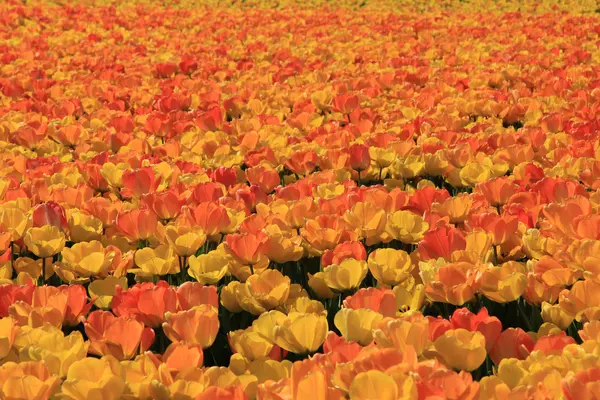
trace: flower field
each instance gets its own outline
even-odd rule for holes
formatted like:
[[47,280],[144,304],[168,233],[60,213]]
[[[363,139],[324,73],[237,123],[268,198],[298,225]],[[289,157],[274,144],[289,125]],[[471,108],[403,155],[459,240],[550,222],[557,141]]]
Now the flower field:
[[0,399],[199,399],[331,400],[446,399],[600,399],[600,118],[600,11],[593,0],[548,1],[288,0],[123,0],[5,0],[0,3]]

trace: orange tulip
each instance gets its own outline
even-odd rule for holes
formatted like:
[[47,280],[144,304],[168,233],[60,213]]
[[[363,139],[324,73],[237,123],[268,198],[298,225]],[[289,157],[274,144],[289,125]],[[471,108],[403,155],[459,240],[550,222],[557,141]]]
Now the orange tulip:
[[226,236],[225,241],[225,250],[239,262],[239,264],[252,266],[258,263],[264,254],[264,250],[265,244],[268,239],[266,235],[261,232],[254,234],[247,233],[245,234],[231,234]]
[[498,178],[494,178],[476,185],[476,191],[482,193],[488,202],[493,206],[499,207],[507,203],[510,198],[516,191],[518,187],[509,177],[499,177]]
[[89,353],[101,356],[110,355],[121,361],[134,358],[137,354],[142,353],[149,348],[154,340],[154,331],[150,328],[145,328],[143,323],[135,320],[123,317],[115,317],[111,312],[105,311],[94,311],[87,318],[84,325],[86,334],[90,342]]
[[156,174],[152,167],[144,167],[137,170],[128,170],[123,173],[122,178],[123,188],[134,197],[139,198],[146,194],[156,191],[160,183],[160,179]]
[[522,360],[526,358],[533,349],[535,345],[534,340],[525,332],[519,328],[508,328],[499,335],[489,353],[490,357],[497,366],[503,358],[514,358]]
[[440,267],[432,281],[426,283],[425,288],[425,293],[431,300],[436,301],[445,302],[456,305],[462,305],[472,299],[477,289],[476,280],[476,274],[473,268],[473,265],[467,262],[457,262],[459,263],[448,264]]
[[344,307],[357,310],[363,308],[370,309],[379,313],[386,317],[394,317],[397,311],[396,298],[394,292],[388,289],[379,289],[371,287],[369,288],[363,288],[357,291],[354,295],[346,297],[346,299],[342,302]]
[[160,220],[167,221],[172,219],[178,216],[185,202],[179,197],[175,191],[171,190],[168,190],[157,193],[153,193],[147,194],[142,197],[142,203],[144,204],[156,214]]
[[155,213],[148,209],[135,209],[128,211],[121,212],[116,216],[115,224],[119,229],[124,234],[132,241],[143,240],[147,240],[153,236],[156,232],[158,223],[158,219]]
[[190,344],[198,344],[204,349],[210,347],[215,339],[219,329],[219,322],[217,308],[205,304],[197,306],[185,311],[181,311],[174,314],[167,312],[165,315],[165,323],[162,324],[163,330],[167,336],[174,342],[184,342]]
[[115,315],[136,319],[144,324],[148,327],[154,327],[158,326],[164,322],[164,316],[166,312],[176,312],[177,308],[177,295],[175,289],[169,286],[167,282],[163,281],[159,281],[156,285],[152,283],[148,283],[138,284],[126,290],[117,287],[116,293],[112,300],[111,306]]

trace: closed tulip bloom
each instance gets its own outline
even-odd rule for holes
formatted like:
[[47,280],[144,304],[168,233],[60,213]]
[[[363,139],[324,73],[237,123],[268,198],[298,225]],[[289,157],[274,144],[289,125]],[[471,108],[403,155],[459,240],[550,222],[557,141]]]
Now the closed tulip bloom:
[[115,252],[107,251],[101,243],[97,241],[75,243],[71,248],[64,248],[61,253],[63,258],[63,262],[75,275],[82,277],[99,276],[106,272],[111,265],[115,256]]
[[142,201],[146,206],[154,211],[160,220],[165,221],[171,220],[178,216],[185,202],[184,200],[180,198],[174,190],[167,190],[157,193],[153,193],[147,194],[142,197]]
[[301,354],[312,353],[318,350],[325,340],[328,330],[328,323],[325,315],[321,315],[310,313],[306,313],[290,312],[285,320],[279,325],[275,327],[274,335],[276,344],[282,348],[296,354]]
[[321,266],[324,268],[332,264],[338,264],[345,259],[352,258],[361,261],[367,260],[367,253],[363,244],[358,241],[347,241],[339,244],[332,250],[325,251],[321,259]]
[[66,379],[63,383],[61,389],[62,396],[68,399],[78,400],[82,400],[95,397],[99,398],[114,399],[120,398],[125,389],[125,375],[122,367],[117,360],[109,356],[101,359],[89,358],[74,362],[69,369]]
[[487,355],[484,335],[477,331],[473,332],[460,328],[447,331],[441,336],[435,340],[434,345],[435,350],[441,357],[446,365],[457,370],[472,371],[478,368],[484,362]]
[[389,286],[396,286],[410,277],[414,266],[410,257],[405,251],[386,248],[376,250],[369,255],[368,262],[368,267],[371,272],[377,281],[381,284]]
[[424,234],[429,228],[429,224],[423,220],[421,216],[406,210],[400,210],[402,211],[397,211],[390,215],[388,217],[385,230],[391,237],[404,243],[411,244],[417,243],[422,239]]
[[111,304],[112,310],[117,316],[123,316],[137,319],[142,322],[148,327],[156,327],[164,322],[164,316],[166,312],[175,312],[177,309],[177,297],[176,290],[164,281],[160,281],[156,284],[150,283],[137,284],[126,290],[118,287]]
[[175,253],[174,247],[167,245],[160,245],[155,248],[146,247],[135,252],[135,263],[141,270],[133,271],[136,273],[143,276],[151,277],[156,275],[161,276],[178,273],[180,270],[178,259]]
[[408,346],[412,346],[419,357],[429,343],[429,320],[420,314],[415,314],[409,317],[396,319],[388,318],[383,319],[377,326],[373,333],[374,338],[376,343],[383,347],[391,347],[403,351]]
[[201,305],[193,307],[189,310],[175,313],[166,313],[165,318],[166,322],[162,325],[164,331],[168,338],[175,342],[184,342],[190,344],[198,344],[204,349],[210,347],[214,341],[220,327],[217,309],[209,305]]
[[323,278],[329,288],[335,291],[342,292],[352,290],[360,286],[367,273],[368,269],[367,263],[364,261],[359,261],[352,259],[343,260],[338,266],[334,264],[325,268],[323,272]]
[[227,285],[222,287],[221,291],[220,300],[220,304],[226,309],[230,312],[235,313],[241,312],[242,308],[237,299],[237,294],[236,296],[238,286],[243,285],[243,283],[236,281],[232,281]]
[[53,201],[48,201],[48,202],[40,204],[33,209],[32,216],[32,223],[33,227],[43,227],[48,225],[56,227],[64,231],[67,227],[67,221],[64,207]]
[[348,151],[350,155],[350,167],[357,171],[362,171],[368,169],[371,163],[371,158],[369,152],[369,147],[363,144],[355,144],[349,147]]
[[26,213],[22,209],[11,207],[6,208],[0,208],[0,226],[2,226],[7,233],[10,233],[10,237],[12,241],[17,241],[23,237],[26,231],[29,224],[29,220]]
[[38,228],[30,228],[26,233],[24,239],[25,244],[32,253],[41,258],[45,258],[53,256],[62,251],[65,246],[66,241],[65,236],[61,230],[55,226],[49,225]]
[[268,237],[263,248],[266,256],[273,261],[280,264],[287,262],[300,260],[304,255],[304,249],[302,246],[302,237],[300,236],[289,238],[281,234],[271,234],[267,233]]
[[257,185],[264,193],[268,194],[272,192],[275,188],[281,184],[281,180],[279,174],[277,170],[271,167],[267,167],[266,165],[260,165],[246,169],[245,174],[248,181],[251,185]]
[[364,346],[370,344],[373,340],[373,330],[383,318],[382,315],[372,310],[366,309],[352,310],[354,309],[341,308],[336,314],[334,318],[334,323],[341,333],[344,338],[349,341],[354,341]]
[[183,257],[188,257],[194,255],[206,241],[206,236],[200,227],[193,227],[170,225],[166,227],[165,236],[169,245],[172,246],[177,255]]
[[501,206],[507,203],[510,198],[516,191],[518,187],[509,177],[498,177],[476,185],[476,191],[480,192],[492,206]]
[[196,207],[193,213],[193,217],[196,225],[200,227],[204,231],[206,235],[210,237],[224,232],[231,223],[231,220],[225,207],[211,202],[203,202]]
[[202,284],[207,284],[212,285],[216,284],[227,274],[230,263],[230,258],[217,251],[212,251],[207,254],[203,254],[198,256],[191,256],[188,261],[189,265],[188,274]]
[[252,361],[266,357],[270,354],[274,344],[272,343],[259,333],[254,331],[252,327],[250,327],[245,330],[230,331],[229,336],[229,342],[233,351],[240,354],[248,360]]

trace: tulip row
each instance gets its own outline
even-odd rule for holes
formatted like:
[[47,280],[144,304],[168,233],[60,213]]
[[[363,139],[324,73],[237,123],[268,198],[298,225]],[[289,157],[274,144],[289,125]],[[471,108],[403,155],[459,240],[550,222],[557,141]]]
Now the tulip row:
[[600,103],[600,27],[595,1],[464,1],[355,0],[327,1],[257,0],[223,2],[180,0],[93,0],[71,5],[45,0],[7,0],[0,5],[0,399],[170,399],[396,399],[595,398],[600,377],[600,124],[596,116]]

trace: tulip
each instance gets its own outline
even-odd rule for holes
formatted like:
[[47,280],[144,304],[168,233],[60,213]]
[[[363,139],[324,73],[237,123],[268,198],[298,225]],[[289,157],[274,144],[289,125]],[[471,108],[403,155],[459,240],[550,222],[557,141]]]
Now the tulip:
[[13,345],[16,333],[16,325],[14,320],[10,317],[7,317],[0,319],[0,359],[4,359],[9,353]]
[[397,309],[396,297],[393,291],[384,289],[378,289],[371,287],[360,289],[353,295],[346,298],[343,302],[344,307],[357,310],[362,308],[366,309],[370,309],[379,313],[386,317],[395,317]]
[[177,341],[170,344],[165,351],[162,358],[163,364],[171,371],[179,371],[202,366],[204,358],[202,347],[198,344],[191,344]]
[[343,260],[338,266],[334,264],[325,268],[323,272],[323,278],[329,288],[335,291],[341,292],[353,290],[360,286],[367,273],[368,267],[366,261],[359,261],[352,259]]
[[509,265],[505,264],[502,266],[489,268],[483,271],[480,278],[480,291],[488,298],[498,303],[504,303],[513,301],[519,298],[526,289],[527,283],[527,277],[523,273],[513,270]]
[[357,241],[348,241],[337,245],[333,250],[328,250],[324,252],[321,261],[322,268],[324,268],[332,264],[338,264],[345,259],[350,258],[360,261],[365,261],[367,258],[367,253],[363,244]]
[[272,234],[271,232],[267,232],[268,237],[263,248],[266,257],[275,262],[281,264],[288,262],[300,260],[304,255],[304,249],[301,245],[302,241],[302,236],[295,236],[291,238],[285,237],[282,233]]
[[596,367],[592,367],[585,370],[573,371],[568,372],[567,376],[562,379],[562,392],[566,400],[587,399],[593,399],[597,396],[598,384],[600,380],[600,368]]
[[240,304],[237,299],[237,294],[238,286],[244,285],[238,281],[232,281],[227,285],[223,287],[221,291],[220,302],[221,305],[230,312],[235,313],[241,312],[242,308]]
[[450,261],[452,252],[459,250],[464,250],[466,247],[466,242],[464,236],[459,229],[448,227],[439,227],[435,229],[428,231],[418,245],[418,249],[422,260],[435,259],[440,257]]
[[24,239],[25,244],[32,253],[41,258],[45,258],[53,256],[61,251],[65,246],[66,239],[64,234],[56,226],[50,225],[46,225],[39,228],[30,228],[26,233]]
[[566,335],[564,331],[557,334],[551,334],[543,336],[538,338],[532,351],[541,351],[547,355],[561,355],[565,347],[571,344],[576,344],[575,339],[571,337]]
[[103,356],[111,355],[120,361],[133,358],[138,352],[138,348],[142,353],[149,348],[154,339],[154,332],[149,328],[144,328],[144,324],[133,319],[121,317],[117,318],[111,313],[107,311],[94,311],[88,317],[84,325],[86,334],[90,342],[89,352],[94,355]]
[[159,281],[156,285],[149,283],[138,284],[126,290],[118,287],[111,303],[112,311],[118,316],[133,318],[142,322],[148,327],[156,327],[164,322],[164,316],[166,312],[175,312],[177,307],[177,295],[175,289],[171,287],[164,281]]
[[185,282],[177,288],[176,295],[178,306],[178,310],[188,310],[195,306],[199,306],[203,304],[210,305],[218,309],[219,299],[218,301],[217,289],[213,286],[205,286],[196,282]]
[[351,210],[347,211],[344,216],[344,220],[347,222],[349,226],[358,232],[360,237],[366,240],[367,246],[381,242],[380,236],[383,232],[385,228],[387,219],[386,213],[383,209],[379,209],[371,205],[364,202],[358,202],[353,206]]
[[151,193],[147,194],[142,197],[142,203],[144,204],[154,212],[161,221],[168,221],[173,219],[179,215],[183,206],[185,205],[185,202],[179,197],[175,191],[171,190],[167,190],[159,193]]
[[407,346],[412,346],[419,357],[429,343],[429,320],[420,314],[415,314],[406,318],[399,319],[385,318],[379,323],[373,333],[376,344],[383,347],[393,347],[403,352]]
[[166,245],[160,245],[153,249],[149,247],[137,250],[135,253],[135,263],[142,270],[135,270],[133,271],[139,275],[151,277],[155,275],[162,276],[169,274],[177,274],[180,270],[179,260],[175,253],[174,247]]
[[126,391],[131,393],[135,397],[140,399],[149,400],[153,398],[150,393],[152,381],[158,381],[158,367],[151,356],[144,354],[139,356],[134,360],[121,362],[125,373]]
[[101,309],[109,309],[113,298],[116,294],[118,286],[125,291],[128,286],[126,277],[117,278],[113,276],[109,276],[104,279],[97,279],[91,282],[88,286],[88,291],[94,302],[95,306]]
[[267,357],[272,351],[274,345],[257,332],[256,332],[250,327],[245,330],[229,331],[229,342],[233,351],[240,354],[249,361],[252,361]]
[[369,255],[368,266],[374,278],[381,284],[389,286],[395,286],[401,283],[410,277],[414,266],[410,257],[407,253],[401,250],[387,248],[385,249],[377,249]]
[[46,226],[52,226],[64,231],[67,227],[67,222],[64,207],[53,201],[49,201],[35,207],[32,214],[33,227],[38,228]]
[[450,320],[454,329],[459,328],[465,329],[471,331],[477,331],[483,334],[486,340],[486,349],[488,352],[492,349],[502,330],[502,325],[500,320],[495,316],[490,317],[486,308],[484,307],[475,315],[466,308],[457,309],[452,315]]
[[496,341],[489,354],[494,364],[499,365],[501,361],[506,358],[515,358],[521,360],[525,359],[533,349],[535,344],[534,340],[525,332],[519,328],[508,328],[501,333]]
[[20,361],[44,361],[48,367],[51,374],[65,377],[70,367],[74,362],[84,359],[87,353],[89,344],[84,341],[80,332],[76,331],[66,336],[57,328],[51,325],[47,324],[41,327],[25,330],[15,338],[14,347],[18,352]]
[[237,234],[227,235],[225,242],[225,248],[228,253],[236,259],[240,264],[252,266],[258,263],[263,252],[264,244],[267,238],[265,234],[260,233],[256,234]]
[[199,256],[191,256],[188,261],[189,265],[188,273],[192,278],[196,279],[199,283],[212,285],[216,284],[227,274],[230,264],[230,259],[225,255],[217,251],[212,251],[207,254],[203,254]]
[[175,342],[184,342],[190,344],[198,344],[204,349],[210,347],[215,339],[219,329],[219,322],[217,309],[209,305],[199,305],[185,311],[181,311],[174,314],[169,312],[165,314],[165,321],[162,325],[164,331],[168,338]]
[[397,211],[388,216],[387,223],[385,229],[386,231],[391,237],[404,243],[413,244],[417,243],[422,239],[424,234],[429,228],[429,224],[423,220],[421,216],[409,211]]
[[0,397],[7,399],[50,399],[60,388],[60,379],[56,376],[52,376],[43,362],[22,362],[18,364],[11,362],[6,362],[0,369]]
[[194,255],[206,241],[206,236],[200,228],[168,225],[166,228],[165,234],[167,241],[171,247],[173,247],[176,254],[181,257],[188,257]]
[[559,304],[552,305],[547,302],[543,302],[541,306],[541,315],[544,321],[552,323],[560,328],[560,329],[565,330],[569,327],[575,318],[575,316],[567,312],[561,308]]
[[348,150],[350,157],[350,167],[355,170],[359,172],[363,171],[370,167],[371,159],[369,152],[369,147],[365,145],[359,144],[353,144]]
[[101,359],[87,358],[73,363],[69,369],[65,380],[62,385],[61,392],[66,399],[83,400],[95,395],[104,398],[119,398],[124,393],[125,387],[124,372],[117,360],[112,357],[108,356]]
[[461,328],[447,331],[435,340],[434,347],[446,365],[457,370],[472,371],[478,368],[484,362],[487,355],[485,348],[485,339],[484,335],[477,331],[471,332]]
[[271,310],[283,304],[288,298],[290,294],[290,278],[282,275],[278,270],[266,270],[259,275],[256,274],[249,277],[245,283],[236,287],[236,298],[239,305],[245,310],[255,315]]
[[98,276],[104,274],[114,260],[115,253],[106,250],[100,242],[94,240],[90,242],[75,243],[71,248],[64,248],[61,253],[64,265],[75,274],[82,277]]
[[197,206],[193,213],[194,223],[199,226],[205,234],[209,237],[216,235],[225,231],[227,227],[232,223],[226,208],[212,202],[203,202]]
[[365,346],[371,343],[373,339],[373,330],[383,318],[382,315],[372,310],[366,309],[360,309],[356,310],[345,308],[341,308],[336,314],[334,318],[334,323],[341,333],[344,338],[349,341],[354,341],[364,346]]
[[84,242],[100,240],[103,233],[103,224],[101,220],[93,216],[86,214],[82,212],[74,211],[69,213],[69,218],[68,223],[71,241],[78,243],[79,242]]
[[297,354],[301,354],[312,353],[318,350],[325,340],[328,329],[328,324],[325,315],[319,315],[311,313],[303,313],[291,312],[285,320],[275,327],[274,333],[275,343],[284,349]]
[[29,222],[27,216],[24,211],[17,208],[0,208],[0,225],[3,229],[2,230],[10,234],[10,238],[13,242],[17,241],[23,237],[28,227]]
[[[473,265],[467,262],[457,262],[459,263],[448,264],[444,265],[438,269],[433,279],[427,281],[425,285],[425,292],[429,298],[435,301],[445,302],[456,305],[462,305],[472,299],[477,288],[475,280],[476,276],[473,269]],[[421,276],[424,276],[423,271]]]
[[135,209],[133,210],[125,211],[118,214],[115,220],[115,224],[120,231],[128,238],[133,241],[148,240],[156,233],[158,222],[157,216],[151,210],[145,209]]

